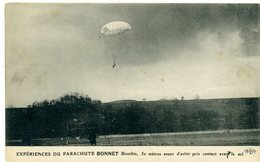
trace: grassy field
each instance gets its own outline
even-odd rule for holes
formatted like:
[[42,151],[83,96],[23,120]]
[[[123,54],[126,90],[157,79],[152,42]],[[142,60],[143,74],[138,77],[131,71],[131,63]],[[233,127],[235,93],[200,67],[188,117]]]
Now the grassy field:
[[256,130],[235,130],[229,131],[225,130],[221,131],[194,132],[182,133],[169,133],[151,134],[131,136],[108,137],[102,137],[98,139],[98,144],[103,145],[113,145],[120,146],[118,145],[133,146],[137,145],[144,146],[219,146],[242,145],[260,145],[260,130],[254,129]]
[[[168,133],[139,134],[117,135],[99,136],[97,139],[97,145],[100,146],[233,146],[256,145],[260,145],[260,129],[245,129],[243,130],[224,130],[212,131],[190,132]],[[68,138],[70,139],[66,138],[59,138],[37,139],[33,140],[34,145],[47,146],[89,146],[89,140],[85,138],[80,139],[78,138]],[[10,145],[19,145],[19,140],[15,140],[16,144],[12,143],[12,141],[8,141]]]

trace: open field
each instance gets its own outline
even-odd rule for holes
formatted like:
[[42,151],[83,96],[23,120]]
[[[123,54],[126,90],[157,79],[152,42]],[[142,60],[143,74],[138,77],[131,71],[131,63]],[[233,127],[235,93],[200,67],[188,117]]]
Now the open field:
[[[231,146],[254,145],[260,145],[260,129],[246,129],[242,130],[224,130],[212,131],[190,132],[168,133],[139,134],[127,135],[117,135],[99,136],[97,139],[97,145],[100,146]],[[33,140],[34,145],[49,146],[90,146],[88,139],[85,138],[81,139],[70,138],[68,142],[67,138],[49,138],[47,139],[39,139]],[[18,142],[14,145],[19,145],[19,140],[14,142]],[[12,141],[9,141],[9,144],[12,145]]]
[[164,133],[152,134],[138,135],[134,136],[128,135],[119,137],[115,137],[99,138],[98,142],[101,145],[121,145],[130,146],[134,145],[151,146],[159,146],[163,145],[168,146],[192,146],[192,145],[196,146],[203,145],[201,146],[212,145],[216,146],[233,145],[260,145],[260,129],[256,130],[244,130],[222,131],[215,131],[197,132],[175,133]]

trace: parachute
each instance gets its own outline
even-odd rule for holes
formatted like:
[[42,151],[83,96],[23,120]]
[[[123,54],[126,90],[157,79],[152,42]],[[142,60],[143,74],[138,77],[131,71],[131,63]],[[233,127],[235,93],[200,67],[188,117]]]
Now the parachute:
[[119,37],[123,34],[130,30],[131,30],[131,26],[127,23],[122,21],[113,21],[108,23],[103,26],[100,33],[101,33],[101,36],[110,38],[111,41],[115,43],[116,43],[112,48],[114,49],[113,56],[114,61],[113,68],[117,65],[116,64],[117,54],[121,46],[120,45],[121,42],[119,43],[114,40],[118,38]]

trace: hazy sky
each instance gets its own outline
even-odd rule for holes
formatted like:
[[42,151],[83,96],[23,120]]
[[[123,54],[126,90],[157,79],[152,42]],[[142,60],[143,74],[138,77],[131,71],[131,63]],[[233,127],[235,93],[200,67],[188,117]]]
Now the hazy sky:
[[[203,98],[250,97],[260,96],[260,42],[259,29],[260,21],[259,13],[260,9],[259,5],[221,5],[143,4],[30,4],[7,4],[6,10],[6,105],[24,106],[36,101],[41,101],[45,99],[54,99],[71,92],[78,92],[86,94],[95,99],[99,99],[104,102],[122,99],[150,100],[179,98],[183,96],[188,99],[192,99],[196,94]],[[108,22],[117,20],[128,22],[131,26],[132,30],[124,34],[121,38],[112,40],[98,36],[102,26]],[[115,45],[120,47],[117,66],[113,69],[113,54]]]

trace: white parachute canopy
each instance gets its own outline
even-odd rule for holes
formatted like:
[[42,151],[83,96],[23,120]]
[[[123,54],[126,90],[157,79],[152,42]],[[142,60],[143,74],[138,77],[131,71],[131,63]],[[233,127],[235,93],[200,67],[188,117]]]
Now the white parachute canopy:
[[112,21],[114,22],[110,22],[106,24],[102,27],[101,32],[102,36],[111,37],[119,35],[124,33],[130,30],[131,30],[131,26],[127,23],[122,21]]
[[[114,44],[109,48],[113,49],[113,57],[114,63],[112,67],[114,68],[116,65],[117,56],[121,48],[124,41],[124,39],[120,39],[119,38],[122,38],[121,34],[125,33],[130,30],[131,30],[131,26],[127,23],[122,21],[113,21],[108,23],[103,26],[100,32],[102,37],[108,37],[109,41],[110,44]],[[119,41],[119,40],[120,40],[120,44]]]

